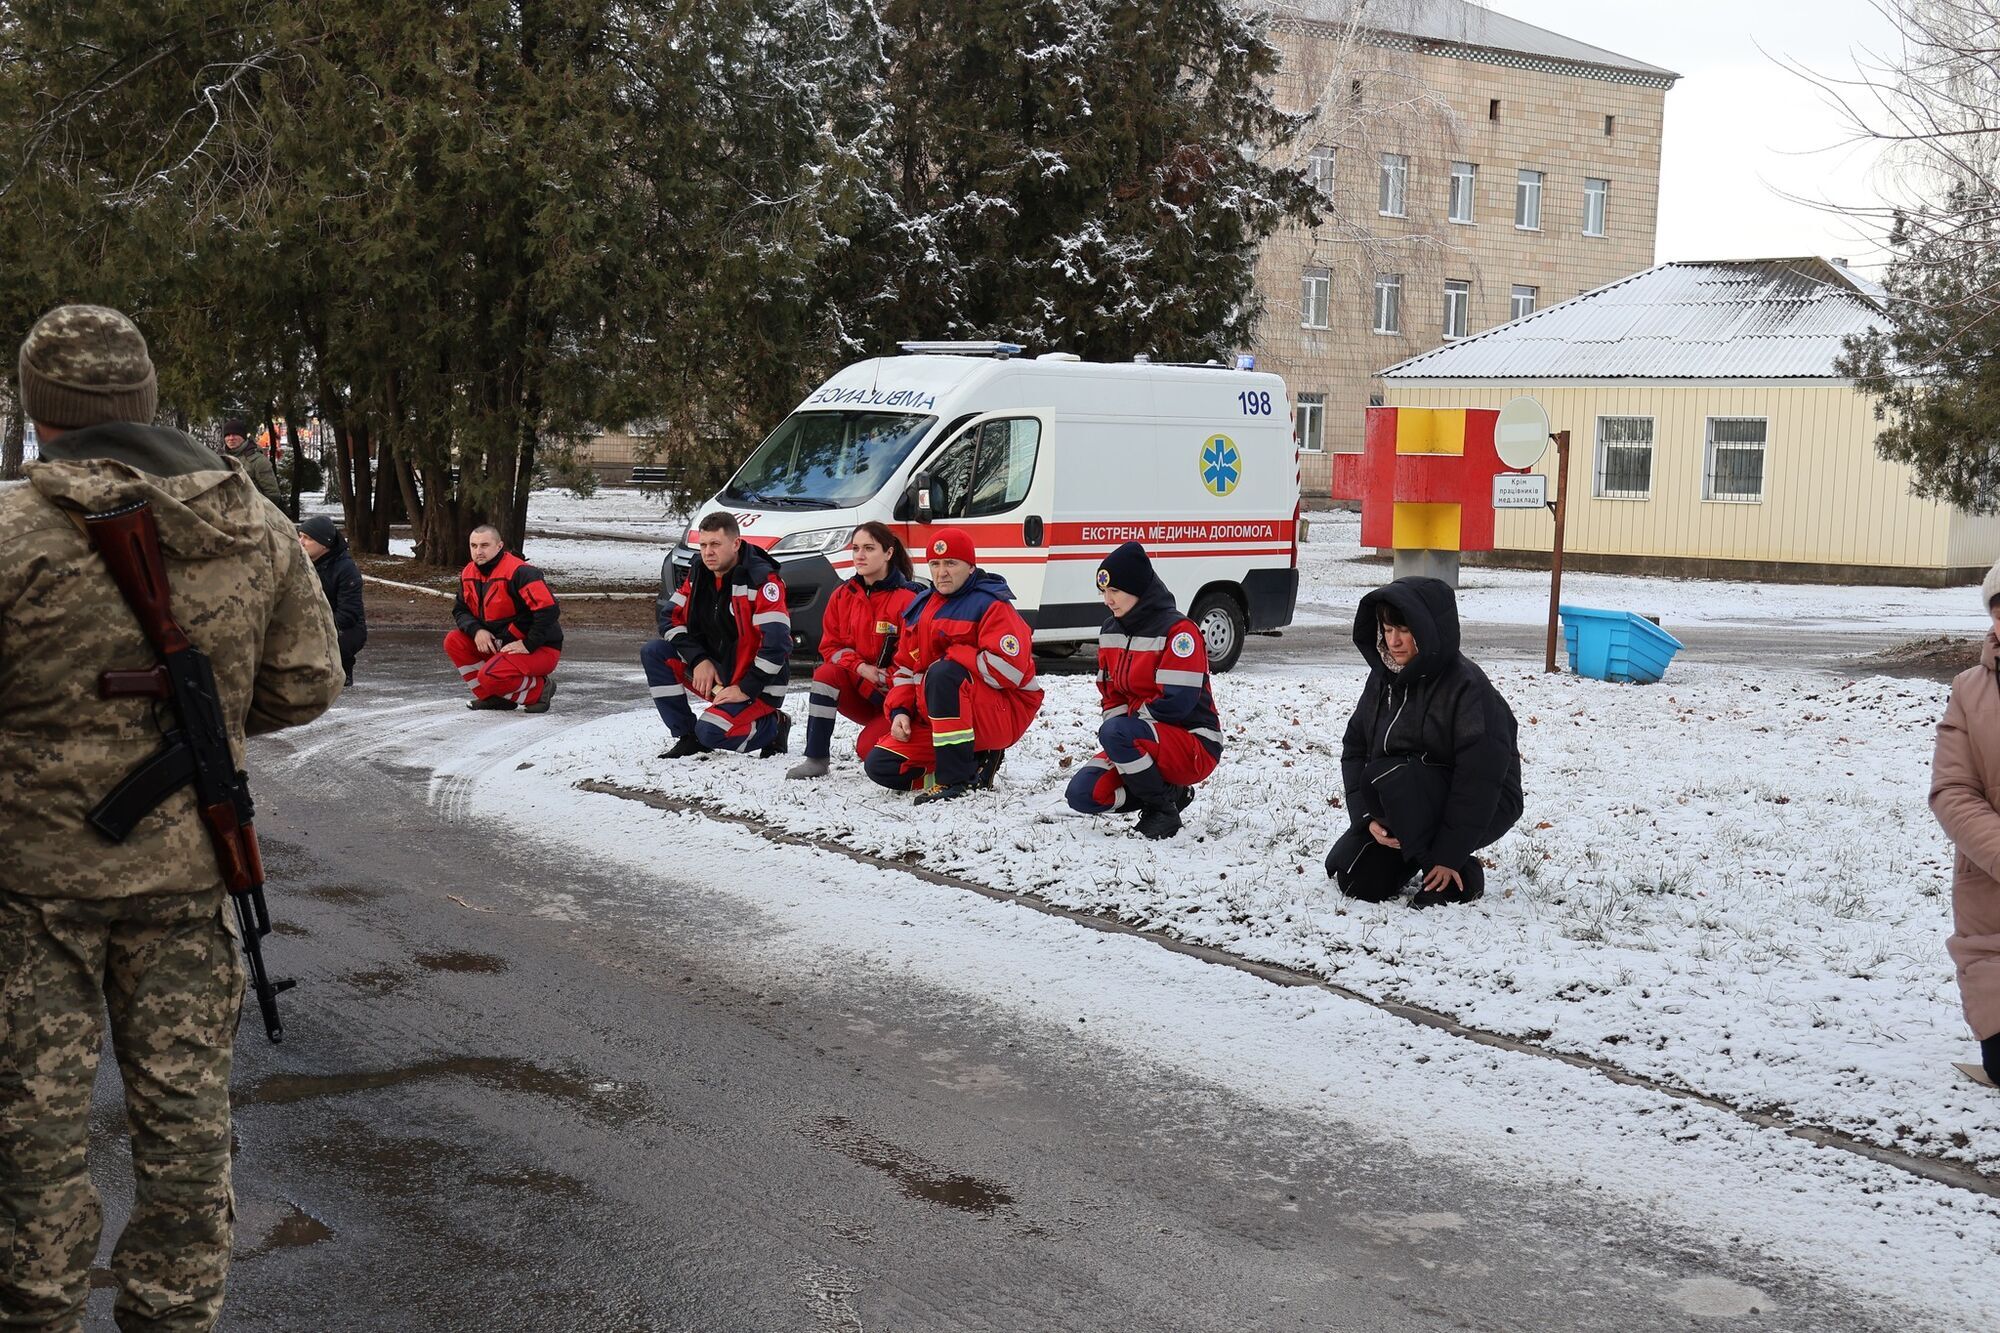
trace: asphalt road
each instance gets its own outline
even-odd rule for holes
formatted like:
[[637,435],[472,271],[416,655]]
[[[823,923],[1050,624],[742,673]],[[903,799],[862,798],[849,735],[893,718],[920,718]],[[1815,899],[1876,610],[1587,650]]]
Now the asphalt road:
[[[1503,1188],[1439,1160],[1383,1150],[1072,1034],[1053,1036],[964,994],[939,992],[831,957],[814,979],[744,970],[732,945],[766,927],[729,896],[677,880],[669,851],[643,887],[548,848],[529,830],[466,821],[432,798],[432,773],[379,744],[394,709],[458,710],[463,694],[428,632],[388,631],[362,655],[362,683],[310,731],[258,742],[260,820],[282,934],[267,942],[274,972],[298,976],[281,1048],[244,1024],[236,1072],[239,1237],[227,1330],[1001,1330],[1225,1330],[1864,1329],[1900,1327],[1717,1237],[1695,1236],[1593,1191]],[[619,635],[573,637],[555,724],[634,705],[632,645]],[[108,1061],[95,1110],[97,1176],[110,1204],[106,1251],[130,1196],[115,1075]]]

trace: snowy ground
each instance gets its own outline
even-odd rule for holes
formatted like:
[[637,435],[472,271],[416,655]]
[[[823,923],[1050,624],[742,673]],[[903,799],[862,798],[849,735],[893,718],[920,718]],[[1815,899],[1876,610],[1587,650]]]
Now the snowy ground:
[[[1670,633],[1678,626],[1787,626],[1808,630],[1905,632],[1909,635],[1980,632],[1984,620],[1976,587],[1938,589],[1759,583],[1592,574],[1569,571],[1564,574],[1562,600],[1566,604],[1654,615]],[[1388,580],[1388,567],[1359,546],[1359,514],[1337,511],[1311,515],[1310,541],[1301,548],[1302,584],[1297,625],[1349,625],[1360,594]],[[1550,582],[1547,571],[1467,567],[1462,569],[1459,595],[1461,618],[1468,623],[1545,625]]]
[[[558,595],[585,590],[657,588],[663,560],[671,549],[672,538],[659,544],[611,539],[580,539],[557,537],[529,537],[523,554],[551,579]],[[406,557],[412,556],[415,548],[411,538],[391,538],[388,553]]]
[[536,829],[635,876],[686,875],[728,892],[782,927],[760,933],[807,990],[856,969],[949,987],[1037,1022],[1087,1025],[1096,1038],[1409,1152],[1447,1155],[1501,1178],[1593,1190],[1917,1311],[1906,1327],[1973,1328],[1988,1313],[2000,1204],[1548,1061],[1476,1046],[1324,994],[1299,992],[821,853],[773,846],[742,831],[573,788],[589,777],[675,792],[884,853],[1330,974],[1354,989],[1450,1009],[1463,1018],[1888,1141],[1992,1164],[2000,1153],[2000,1097],[1957,1081],[1947,1062],[1968,1055],[1942,953],[1944,850],[1921,807],[1922,735],[1941,702],[1935,686],[1774,674],[1752,682],[1697,668],[1671,687],[1621,688],[1503,668],[1496,673],[1520,714],[1531,773],[1529,824],[1496,849],[1493,897],[1455,913],[1339,902],[1318,863],[1341,820],[1328,731],[1346,711],[1358,672],[1316,686],[1254,673],[1225,682],[1234,753],[1188,814],[1188,830],[1164,849],[1135,840],[1115,821],[1040,821],[1094,718],[1083,681],[1053,680],[1048,708],[1003,773],[1004,792],[912,817],[906,800],[868,787],[848,757],[822,784],[783,783],[775,765],[725,756],[672,766],[653,758],[663,736],[649,709],[560,729],[556,717],[452,727],[438,764],[438,800]]
[[1940,685],[1774,672],[1750,680],[1717,668],[1679,667],[1671,685],[1622,688],[1519,666],[1493,668],[1520,721],[1529,806],[1521,826],[1491,850],[1490,898],[1467,911],[1416,913],[1401,905],[1348,904],[1330,889],[1321,859],[1343,826],[1337,736],[1361,683],[1360,669],[1338,668],[1311,682],[1250,670],[1227,677],[1219,694],[1233,747],[1170,845],[1139,842],[1124,822],[1054,814],[1068,770],[1089,754],[1097,710],[1088,680],[1050,678],[1044,714],[1007,762],[1004,793],[911,815],[907,800],[868,786],[848,752],[825,783],[779,782],[776,766],[727,756],[681,765],[654,758],[664,735],[650,708],[580,727],[535,754],[535,782],[563,789],[592,778],[684,794],[800,832],[1167,931],[1246,956],[1308,969],[1367,994],[1441,1008],[1473,1026],[1534,1039],[1756,1108],[1773,1109],[1862,1137],[2000,1170],[2000,1097],[1962,1081],[1949,1064],[1977,1056],[1962,1024],[1947,956],[1949,851],[1925,804],[1931,728],[1944,706]]

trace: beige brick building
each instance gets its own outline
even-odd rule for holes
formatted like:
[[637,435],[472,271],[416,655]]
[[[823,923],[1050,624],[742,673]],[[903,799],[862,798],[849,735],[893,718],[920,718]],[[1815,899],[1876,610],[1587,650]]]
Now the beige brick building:
[[1314,117],[1289,152],[1326,193],[1328,218],[1318,229],[1287,229],[1266,243],[1257,270],[1265,311],[1252,340],[1259,368],[1283,375],[1294,396],[1306,493],[1327,494],[1331,451],[1360,449],[1365,408],[1383,392],[1379,370],[1421,352],[1581,294],[1654,263],[1664,98],[1678,75],[1538,28],[1459,0],[1410,0],[1403,10],[1370,7],[1367,23],[1284,17],[1271,25],[1284,62],[1275,94],[1282,109]]

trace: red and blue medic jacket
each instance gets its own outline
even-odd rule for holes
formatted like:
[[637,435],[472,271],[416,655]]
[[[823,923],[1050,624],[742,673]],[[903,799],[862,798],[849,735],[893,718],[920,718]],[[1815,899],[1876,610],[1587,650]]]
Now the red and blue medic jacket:
[[[713,661],[725,684],[738,686],[753,702],[774,709],[782,707],[793,640],[785,589],[777,563],[762,551],[746,542],[741,546],[737,564],[724,575],[714,575],[697,560],[671,598],[655,609],[660,634],[690,670],[703,661]],[[695,579],[712,580],[706,591],[711,595],[726,594],[735,631],[731,661],[722,661],[690,623],[690,609],[696,596]]]
[[906,611],[885,711],[892,716],[900,713],[927,717],[922,686],[923,673],[934,664],[948,660],[963,666],[976,680],[1023,703],[1028,718],[1039,709],[1043,692],[1035,683],[1031,630],[1012,605],[1013,593],[1001,576],[974,568],[966,584],[948,598],[930,589],[919,592]]
[[557,602],[538,569],[509,551],[505,551],[486,567],[469,561],[461,572],[461,590],[452,610],[456,626],[470,638],[483,628],[503,642],[520,640],[530,652],[546,647],[559,649],[563,641]]
[[883,659],[885,647],[893,653],[905,612],[922,588],[892,567],[876,585],[865,585],[858,574],[841,583],[831,595],[823,613],[818,650],[823,662],[853,669],[865,663],[888,669],[892,663]]
[[1099,637],[1097,682],[1106,719],[1130,714],[1158,724],[1178,727],[1191,733],[1213,757],[1221,757],[1223,740],[1213,695],[1204,639],[1198,628],[1169,603],[1152,609],[1143,602],[1122,620],[1107,618]]

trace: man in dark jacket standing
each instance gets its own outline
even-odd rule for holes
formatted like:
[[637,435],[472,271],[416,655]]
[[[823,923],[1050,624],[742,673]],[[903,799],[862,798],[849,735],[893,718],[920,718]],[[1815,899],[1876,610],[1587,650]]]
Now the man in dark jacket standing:
[[243,466],[256,490],[275,505],[283,508],[283,501],[275,470],[269,456],[247,436],[245,423],[239,419],[233,418],[225,421],[223,429],[223,453]]
[[452,611],[457,628],[446,634],[443,649],[474,693],[467,707],[474,710],[511,710],[517,707],[528,713],[546,712],[556,687],[551,675],[559,663],[562,640],[558,604],[538,569],[507,550],[496,528],[482,524],[469,534],[470,560],[461,573],[461,589]]
[[[682,758],[722,749],[768,757],[787,752],[791,719],[782,708],[793,642],[784,583],[777,563],[743,538],[733,514],[717,510],[699,520],[697,542],[700,563],[673,593],[656,604],[659,638],[644,644],[639,655],[659,714],[676,741],[661,757]],[[689,695],[700,701],[699,717]]]
[[1353,640],[1372,670],[1343,740],[1342,767],[1350,829],[1330,850],[1326,867],[1344,895],[1368,901],[1387,901],[1421,871],[1424,877],[1412,907],[1469,902],[1484,894],[1483,868],[1473,852],[1503,837],[1523,813],[1523,791],[1515,721],[1510,709],[1481,670],[1462,655],[1455,597],[1449,585],[1434,578],[1414,577],[1397,580],[1364,596],[1357,610]]
[[301,547],[312,561],[323,592],[334,614],[345,684],[352,685],[354,663],[367,638],[362,577],[343,536],[331,519],[323,515],[313,515],[299,525]]

